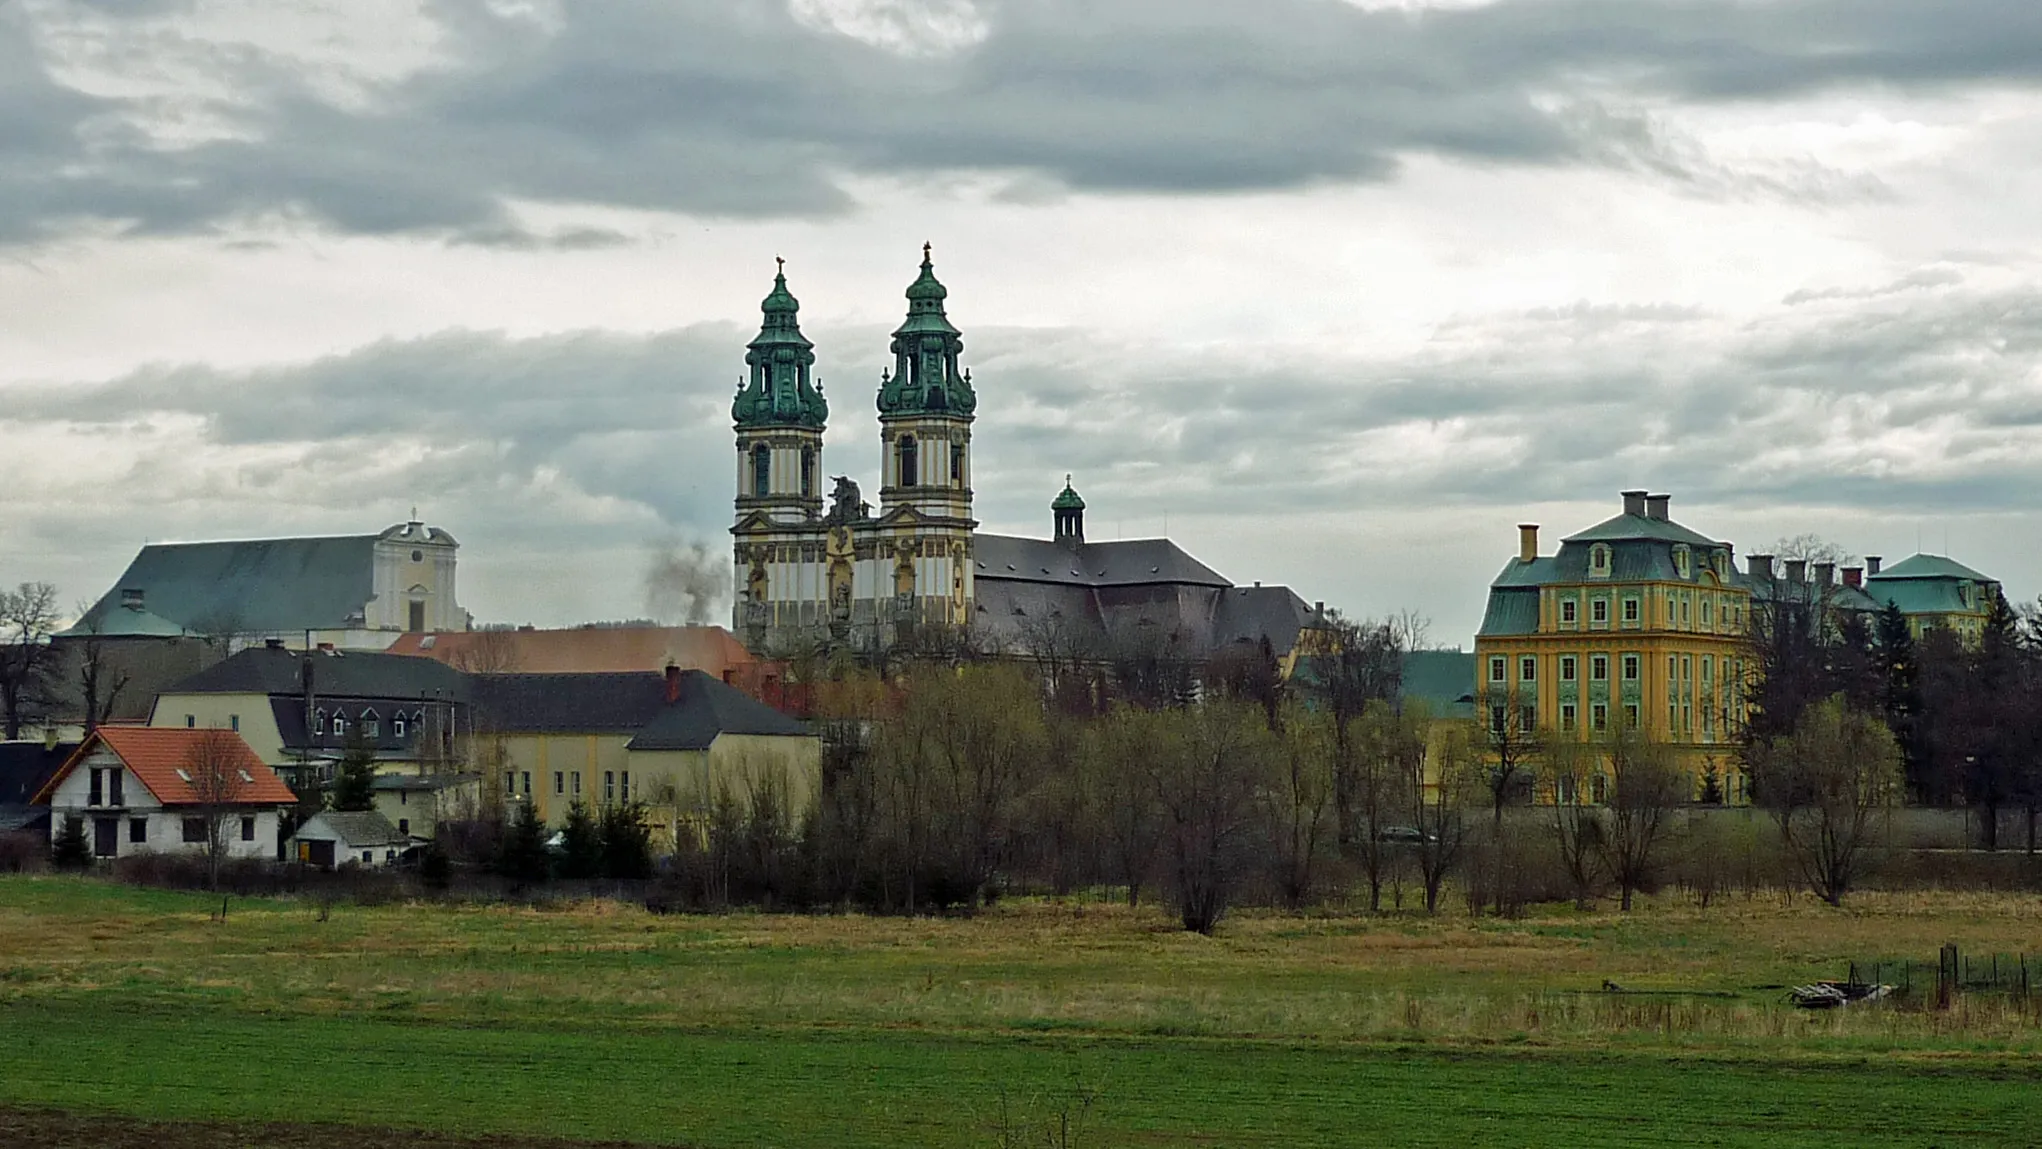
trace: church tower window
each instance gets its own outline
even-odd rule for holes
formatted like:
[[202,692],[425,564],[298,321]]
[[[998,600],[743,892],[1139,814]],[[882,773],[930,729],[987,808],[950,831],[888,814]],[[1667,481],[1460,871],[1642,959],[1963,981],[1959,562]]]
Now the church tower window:
[[765,444],[757,444],[752,449],[753,492],[756,497],[767,497],[771,492],[771,451]]
[[815,485],[815,453],[813,448],[804,448],[801,457],[801,492],[804,497],[812,497],[816,494]]
[[950,454],[950,477],[952,484],[962,486],[964,482],[965,447],[961,444],[953,443]]
[[900,486],[911,487],[918,485],[918,445],[913,435],[903,435],[899,441],[899,472],[898,481]]

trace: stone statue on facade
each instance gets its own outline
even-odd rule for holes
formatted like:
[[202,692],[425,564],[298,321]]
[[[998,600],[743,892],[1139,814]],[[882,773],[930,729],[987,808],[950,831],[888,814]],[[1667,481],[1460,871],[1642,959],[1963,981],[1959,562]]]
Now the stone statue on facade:
[[865,520],[870,517],[870,505],[864,501],[858,484],[847,476],[835,476],[831,506],[823,521],[830,525],[842,525]]

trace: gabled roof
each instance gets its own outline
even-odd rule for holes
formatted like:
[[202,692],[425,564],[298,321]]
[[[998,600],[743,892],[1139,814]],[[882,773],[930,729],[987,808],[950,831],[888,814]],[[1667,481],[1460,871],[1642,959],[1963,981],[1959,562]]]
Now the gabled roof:
[[[148,545],[142,549],[109,592],[88,611],[103,635],[279,632],[346,627],[373,597],[372,574],[374,535]],[[123,606],[125,594],[141,591],[140,609]]]
[[1868,576],[1868,582],[1914,579],[1950,579],[1967,580],[1980,583],[1991,583],[1995,580],[1947,557],[1919,553],[1881,570],[1878,574]]
[[786,716],[730,686],[699,671],[683,671],[680,676],[678,700],[663,707],[626,747],[631,751],[706,750],[721,734],[807,736],[813,732],[804,724]]
[[360,651],[315,651],[308,653],[262,646],[249,648],[166,689],[164,694],[303,694],[301,668],[308,659],[313,668],[315,697],[414,699],[440,697],[454,699],[466,697],[466,679],[460,672],[429,659]]
[[427,657],[454,667],[481,672],[524,673],[662,672],[666,665],[703,670],[720,678],[726,669],[756,661],[730,632],[717,626],[662,627],[636,626],[405,634],[386,653]]
[[1082,543],[1073,550],[1061,542],[981,533],[974,536],[975,579],[1044,582],[1081,586],[1118,586],[1163,583],[1183,583],[1224,588],[1234,584],[1185,552],[1168,538]]
[[218,747],[230,786],[229,802],[239,805],[278,805],[295,803],[297,798],[268,765],[263,762],[236,732],[213,729],[102,726],[89,735],[35,796],[36,803],[47,803],[56,787],[100,746],[112,752],[148,791],[163,805],[193,805],[203,801],[193,786],[192,773],[209,752],[209,743]]
[[356,848],[410,844],[410,836],[397,830],[383,814],[373,811],[341,811],[327,810],[315,815],[296,831],[293,837],[300,840],[334,840],[346,847]]

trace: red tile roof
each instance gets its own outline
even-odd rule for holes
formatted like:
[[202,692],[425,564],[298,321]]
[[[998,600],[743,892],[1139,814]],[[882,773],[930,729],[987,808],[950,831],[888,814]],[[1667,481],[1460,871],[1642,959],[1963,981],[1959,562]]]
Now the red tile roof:
[[228,801],[234,804],[263,805],[296,803],[297,797],[234,731],[212,729],[103,726],[93,732],[36,795],[36,803],[47,803],[57,786],[101,745],[116,755],[136,778],[164,805],[199,804],[202,800],[191,782],[201,763],[212,756],[209,743],[218,747],[231,789]]

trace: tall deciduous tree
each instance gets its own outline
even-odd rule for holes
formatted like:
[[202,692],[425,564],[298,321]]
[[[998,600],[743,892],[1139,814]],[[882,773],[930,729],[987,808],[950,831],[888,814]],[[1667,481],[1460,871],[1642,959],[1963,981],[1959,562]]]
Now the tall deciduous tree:
[[1278,750],[1261,713],[1237,703],[1211,702],[1174,715],[1183,732],[1154,782],[1164,821],[1173,888],[1185,929],[1211,934],[1256,860],[1263,797],[1274,787]]
[[1885,809],[1896,801],[1901,782],[1899,749],[1883,721],[1851,709],[1840,695],[1808,709],[1792,733],[1772,739],[1762,748],[1764,786],[1757,796],[1777,821],[1787,856],[1811,891],[1834,906],[1863,878],[1867,855],[1883,838]]
[[1610,779],[1602,837],[1597,848],[1605,872],[1618,887],[1622,911],[1631,911],[1635,892],[1652,887],[1677,808],[1690,797],[1690,782],[1680,770],[1669,747],[1626,725],[1610,733],[1599,746]]
[[195,799],[196,816],[203,821],[202,853],[207,863],[210,887],[217,890],[222,865],[230,849],[229,825],[240,814],[239,801],[252,784],[244,771],[248,758],[246,747],[236,735],[228,731],[213,729],[204,731],[192,741],[182,758],[182,768],[190,779],[189,785]]
[[1352,739],[1356,724],[1371,703],[1393,700],[1400,694],[1404,651],[1397,628],[1385,623],[1351,619],[1331,609],[1322,616],[1311,637],[1306,658],[1307,676],[1313,694],[1333,721],[1336,837],[1343,856],[1354,857],[1362,833],[1356,821],[1361,765]]
[[1484,693],[1476,698],[1477,713],[1484,732],[1487,755],[1487,785],[1495,830],[1501,831],[1504,806],[1527,794],[1537,778],[1539,763],[1546,750],[1545,738],[1538,729],[1535,710],[1508,693]]
[[55,655],[49,641],[57,623],[55,587],[45,582],[23,582],[11,590],[0,590],[0,709],[7,740],[18,739],[31,709],[43,701]]

